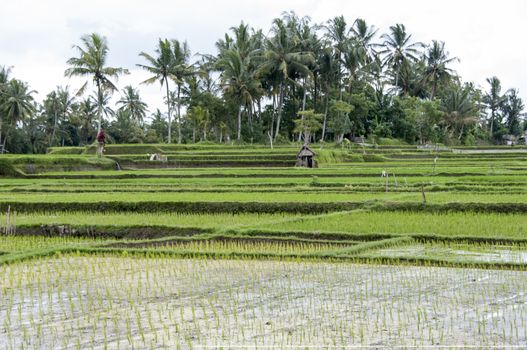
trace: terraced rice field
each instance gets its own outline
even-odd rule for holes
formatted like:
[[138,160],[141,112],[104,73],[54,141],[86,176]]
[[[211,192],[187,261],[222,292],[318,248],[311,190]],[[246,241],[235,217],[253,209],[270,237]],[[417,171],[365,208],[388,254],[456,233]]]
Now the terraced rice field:
[[[3,159],[0,183],[0,338],[0,348],[172,348],[253,346],[261,347],[358,345],[376,347],[457,345],[498,346],[525,344],[527,241],[527,156],[524,149],[505,153],[498,149],[477,153],[429,152],[408,147],[371,149],[364,157],[361,149],[322,149],[319,169],[292,168],[296,147],[279,147],[272,151],[261,147],[195,146],[129,146],[112,146],[108,158],[94,159],[91,150],[59,148],[44,156],[8,156]],[[167,164],[147,162],[144,153],[157,150],[169,156]]]

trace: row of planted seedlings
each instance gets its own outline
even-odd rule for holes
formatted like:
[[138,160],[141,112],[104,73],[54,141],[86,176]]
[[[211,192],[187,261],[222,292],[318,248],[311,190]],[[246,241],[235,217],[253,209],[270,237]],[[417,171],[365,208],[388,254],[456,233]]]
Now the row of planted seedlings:
[[[17,218],[22,223],[18,232],[26,234],[41,234],[66,236],[57,238],[27,237],[10,236],[4,237],[3,250],[13,251],[31,256],[32,243],[38,255],[59,250],[93,252],[98,251],[127,252],[141,254],[151,253],[194,257],[203,256],[233,258],[278,258],[295,257],[307,259],[338,259],[384,263],[399,263],[405,261],[416,264],[475,266],[505,268],[523,268],[525,264],[523,252],[525,236],[521,222],[525,220],[522,214],[441,213],[383,212],[358,211],[315,215],[239,214],[162,214],[94,213],[86,212],[31,214],[25,219]],[[491,244],[493,251],[472,258],[460,259],[452,251],[468,255],[455,244]],[[71,235],[96,237],[100,239],[122,239],[119,241],[75,241],[70,242],[66,240]],[[437,242],[450,242],[453,247],[438,249]],[[498,235],[498,228],[504,230],[513,229],[506,235]],[[25,241],[26,248],[17,250],[8,247],[18,245],[23,246]],[[505,249],[504,244],[512,244],[515,252]],[[16,255],[4,256],[3,260],[16,259]],[[55,221],[61,214],[63,221]],[[501,255],[495,256],[498,249]],[[145,222],[152,223],[146,227]]]
[[433,346],[442,345],[483,347],[523,344],[526,340],[525,325],[527,308],[524,303],[515,303],[527,290],[525,273],[517,271],[493,271],[466,269],[419,268],[404,266],[357,265],[298,262],[245,261],[200,259],[176,260],[157,255],[130,258],[103,253],[87,256],[74,253],[65,255],[59,254],[23,264],[0,265],[0,275],[4,282],[0,289],[0,327],[3,340],[7,347],[75,348],[100,347],[110,348],[165,347],[177,348],[246,346],[306,346],[335,347],[355,345],[368,346]]

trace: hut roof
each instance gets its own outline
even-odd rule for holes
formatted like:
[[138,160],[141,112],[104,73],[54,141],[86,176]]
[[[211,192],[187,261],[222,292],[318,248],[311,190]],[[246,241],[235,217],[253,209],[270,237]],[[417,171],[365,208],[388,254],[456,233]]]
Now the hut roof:
[[315,152],[311,150],[307,144],[304,144],[301,149],[297,155],[297,158],[309,156],[315,156]]

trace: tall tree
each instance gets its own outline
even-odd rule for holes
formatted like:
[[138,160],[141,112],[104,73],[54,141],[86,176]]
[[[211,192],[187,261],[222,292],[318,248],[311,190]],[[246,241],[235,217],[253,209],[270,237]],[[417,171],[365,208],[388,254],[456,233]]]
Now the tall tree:
[[357,18],[350,29],[351,35],[352,33],[352,38],[356,40],[362,48],[366,55],[369,62],[371,57],[374,54],[373,49],[373,45],[372,41],[375,36],[377,32],[374,26],[369,26],[364,19]]
[[[71,116],[73,112],[75,101],[75,97],[71,93],[68,86],[64,87],[60,86],[57,89],[57,97],[59,105],[60,111],[60,123],[63,124],[67,123]],[[66,134],[66,130],[60,130],[61,137],[62,141],[62,145],[64,145],[64,141]]]
[[83,143],[87,145],[93,140],[95,139],[93,132],[95,129],[94,125],[94,121],[97,117],[98,107],[97,103],[90,98],[86,98],[81,101],[78,105],[75,112],[80,121],[81,128],[80,129],[80,138]]
[[146,114],[148,109],[146,103],[142,101],[138,90],[133,88],[132,86],[128,85],[122,91],[122,97],[117,103],[120,107],[117,109],[120,111],[126,111],[133,120],[140,125],[142,125]]
[[[10,79],[9,77],[11,72],[11,67],[0,66],[0,106],[4,104],[5,98],[5,91],[7,87],[7,85]],[[3,130],[2,128],[5,117],[1,110],[0,111],[0,148],[1,146],[0,152],[4,152],[2,145],[4,145],[4,143],[2,138],[2,134]]]
[[489,91],[485,93],[483,97],[483,101],[488,109],[490,110],[489,132],[490,138],[494,137],[494,128],[496,119],[499,115],[499,112],[503,105],[506,100],[506,96],[501,93],[501,82],[497,77],[493,76],[494,77],[487,78],[486,80],[489,85]]
[[431,93],[430,98],[434,99],[439,84],[444,84],[448,82],[454,73],[455,72],[446,65],[459,60],[455,57],[449,58],[449,54],[444,47],[445,43],[434,40],[430,46],[427,49],[424,55],[424,58],[426,62],[425,76],[427,81],[431,86]]
[[297,47],[297,43],[293,39],[292,34],[286,23],[281,19],[275,19],[273,22],[273,30],[274,36],[266,41],[266,48],[261,66],[259,68],[259,74],[275,77],[278,84],[278,115],[274,137],[275,140],[279,133],[283,113],[284,101],[286,90],[289,85],[294,84],[297,76],[310,77],[312,73],[309,68],[309,65],[314,63],[314,53],[302,51]]
[[480,111],[474,99],[474,93],[470,86],[467,85],[463,86],[452,85],[446,92],[444,96],[442,96],[442,104],[441,109],[444,113],[444,119],[443,123],[447,134],[451,137],[457,137],[458,141],[462,139],[467,127],[477,123]]
[[152,84],[159,81],[162,87],[164,85],[166,89],[167,113],[168,121],[168,134],[167,143],[172,143],[172,130],[171,107],[172,105],[170,97],[169,79],[175,79],[174,70],[175,62],[172,49],[172,42],[167,39],[159,39],[158,45],[155,50],[157,57],[155,57],[142,51],[139,55],[147,61],[147,65],[137,64],[137,66],[142,68],[152,74],[154,75],[142,83],[145,84]]
[[518,95],[518,90],[512,89],[506,93],[506,99],[501,107],[503,112],[508,130],[509,133],[513,135],[519,135],[521,131],[520,128],[521,118],[526,116],[526,113],[524,113],[525,106],[522,99]]
[[[33,95],[37,91],[33,90],[29,90],[29,86],[25,83],[16,79],[11,79],[5,86],[3,90],[3,96],[4,96],[2,105],[0,106],[0,110],[6,118],[6,122],[11,126],[16,127],[17,123],[31,116],[35,111],[35,107]],[[8,136],[6,131],[2,146],[2,150],[5,150],[6,141]]]
[[231,49],[224,52],[222,57],[218,62],[218,67],[222,70],[221,74],[222,86],[224,93],[234,99],[238,103],[237,128],[237,140],[241,141],[241,118],[243,108],[248,109],[252,103],[254,95],[258,93],[259,85],[259,81],[254,77],[254,73],[249,71],[246,61],[242,60],[240,54],[237,50]]
[[[129,73],[128,70],[120,67],[112,67],[106,66],[109,49],[106,37],[100,35],[96,33],[81,36],[81,45],[74,45],[73,48],[80,54],[76,57],[71,57],[67,62],[70,66],[65,72],[65,76],[70,77],[92,77],[94,83],[97,89],[96,93],[98,109],[98,116],[97,133],[100,131],[102,122],[104,97],[105,92],[110,93],[118,89],[110,79],[116,79],[121,75]],[[83,93],[87,86],[88,81],[79,89],[79,94]]]
[[341,84],[343,72],[342,73],[343,55],[347,50],[349,41],[348,32],[347,22],[343,16],[337,16],[327,22],[326,29],[326,36],[332,46],[334,55],[336,60],[337,68],[336,76],[335,77],[336,81],[336,85],[339,92],[339,96],[342,100],[342,95]]
[[417,61],[420,51],[419,49],[423,47],[423,44],[419,42],[412,42],[411,39],[412,36],[407,33],[404,24],[397,24],[394,26],[390,26],[390,34],[383,34],[380,38],[384,40],[382,44],[383,49],[379,52],[384,56],[385,63],[394,71],[395,80],[394,83],[395,87],[398,87],[400,70],[403,64],[408,60]]
[[182,122],[181,117],[181,108],[182,104],[181,99],[181,92],[186,80],[195,73],[194,67],[189,62],[191,54],[190,50],[186,41],[181,43],[177,40],[172,40],[173,55],[174,59],[173,73],[171,77],[176,84],[177,90],[177,98],[176,102],[177,114],[178,138],[178,143],[181,143],[182,139],[181,126]]

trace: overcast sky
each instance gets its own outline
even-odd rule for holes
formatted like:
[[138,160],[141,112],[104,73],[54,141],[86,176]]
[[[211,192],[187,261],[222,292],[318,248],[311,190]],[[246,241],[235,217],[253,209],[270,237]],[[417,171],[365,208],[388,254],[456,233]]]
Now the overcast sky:
[[[527,0],[478,1],[466,0],[421,1],[417,0],[363,0],[359,1],[329,0],[248,0],[244,1],[224,0],[148,0],[12,0],[2,2],[2,19],[0,23],[0,65],[13,66],[13,76],[28,82],[32,88],[38,91],[37,100],[41,100],[58,85],[70,85],[74,90],[81,86],[82,81],[63,78],[67,59],[75,54],[72,48],[83,34],[97,32],[107,37],[110,49],[108,64],[128,68],[132,74],[117,81],[120,88],[128,84],[136,87],[149,76],[134,65],[142,62],[138,55],[140,51],[153,52],[158,38],[172,38],[188,42],[193,53],[215,53],[214,42],[232,27],[243,21],[267,34],[273,18],[279,17],[282,12],[294,10],[300,16],[309,15],[314,22],[321,23],[338,15],[344,15],[350,25],[358,16],[379,29],[379,34],[386,32],[391,24],[403,23],[416,41],[427,43],[434,39],[444,41],[448,52],[461,60],[452,66],[467,81],[472,81],[486,89],[485,78],[495,75],[501,80],[504,89],[518,88],[523,99],[527,101],[527,81],[526,77],[527,49],[525,42],[527,11]],[[159,85],[140,88],[143,99],[154,109],[162,106],[163,92]]]

